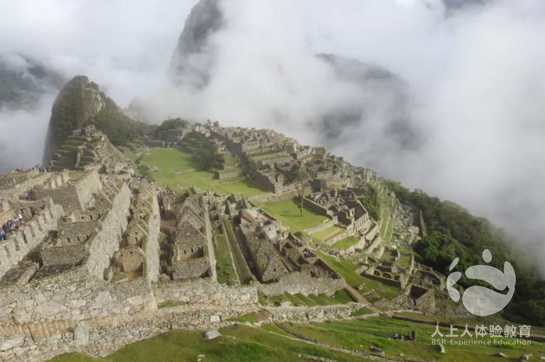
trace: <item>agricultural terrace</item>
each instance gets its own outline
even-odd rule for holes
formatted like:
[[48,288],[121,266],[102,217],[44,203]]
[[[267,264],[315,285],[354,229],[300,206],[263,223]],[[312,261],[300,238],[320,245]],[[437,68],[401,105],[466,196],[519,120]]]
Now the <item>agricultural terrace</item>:
[[[188,188],[189,186],[194,185],[201,189],[210,189],[218,193],[227,194],[243,195],[249,197],[268,193],[244,178],[228,179],[213,179],[214,174],[206,171],[196,171],[198,166],[193,159],[192,154],[185,152],[175,148],[156,148],[150,150],[149,154],[145,155],[140,162],[141,165],[150,166],[154,166],[158,168],[158,172],[150,172],[150,176],[160,184],[165,184],[170,187],[173,191],[178,192]],[[190,172],[180,173],[176,172],[186,170],[196,170]]]
[[302,217],[299,207],[300,204],[296,198],[290,200],[273,202],[256,202],[257,205],[277,219],[284,225],[289,227],[292,232],[300,231],[317,226],[325,220],[329,220],[328,218],[317,213],[309,208],[304,207]]

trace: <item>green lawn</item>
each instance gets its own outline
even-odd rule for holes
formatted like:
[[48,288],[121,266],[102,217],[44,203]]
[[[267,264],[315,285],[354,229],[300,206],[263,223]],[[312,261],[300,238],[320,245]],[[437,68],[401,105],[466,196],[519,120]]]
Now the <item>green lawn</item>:
[[319,305],[328,305],[333,304],[328,301],[323,299],[318,296],[314,295],[307,296]]
[[299,293],[295,294],[295,296],[301,300],[308,306],[315,306],[319,305],[317,302],[310,298]]
[[346,289],[341,289],[343,290],[338,290],[333,296],[332,298],[336,301],[341,303],[342,304],[350,303],[351,302],[355,302],[355,301],[350,294]]
[[235,264],[236,271],[239,277],[240,283],[245,285],[249,284],[252,280],[252,275],[244,258],[240,249],[230,221],[226,218],[222,216],[222,221],[224,224],[227,234],[227,240],[230,244],[230,246]]
[[158,167],[159,171],[150,173],[151,177],[160,184],[167,184],[174,192],[179,192],[188,187],[194,185],[200,189],[210,189],[222,194],[230,194],[243,195],[247,197],[259,195],[267,193],[267,191],[261,189],[257,186],[246,180],[234,183],[226,184],[221,184],[219,179],[212,179],[213,173],[202,171],[197,171],[180,174],[175,174],[174,171],[179,171],[198,168],[198,165],[192,160],[192,155],[175,148],[156,148],[151,150],[150,154],[143,157],[141,161],[142,165],[154,166]]
[[[516,361],[522,354],[531,353],[536,356],[545,351],[545,344],[533,341],[531,345],[522,346],[510,345],[506,346],[494,345],[494,340],[510,340],[504,337],[475,337],[475,330],[469,330],[473,337],[439,337],[448,340],[445,344],[446,354],[440,354],[436,346],[431,345],[432,335],[435,331],[435,326],[379,317],[374,317],[363,320],[337,321],[326,323],[320,323],[283,325],[290,330],[310,338],[322,341],[326,343],[358,350],[369,351],[372,345],[385,351],[388,356],[397,356],[401,353],[407,358],[414,358],[437,361],[453,361],[476,362],[497,360],[491,356],[498,352],[505,353],[508,357],[505,361]],[[417,342],[396,340],[390,338],[394,332],[405,335],[409,334],[413,329],[417,336]],[[491,341],[491,345],[471,345],[457,346],[449,343],[451,339],[457,341],[473,341],[478,340]],[[440,328],[439,331],[445,336],[450,333],[450,328]],[[456,329],[455,334],[460,335],[465,331]]]
[[303,210],[303,216],[300,216],[299,203],[296,198],[291,200],[275,202],[256,202],[256,204],[276,218],[284,225],[289,226],[292,232],[299,231],[317,226],[323,221],[329,219],[321,215],[306,207]]
[[[515,361],[523,354],[533,353],[534,358],[545,350],[545,343],[532,341],[531,345],[495,345],[494,341],[505,340],[514,341],[505,337],[476,337],[474,331],[470,329],[471,337],[446,337],[450,332],[450,328],[439,328],[439,332],[444,335],[446,354],[440,354],[437,347],[432,345],[432,335],[435,331],[436,326],[381,317],[373,317],[363,320],[359,319],[306,324],[290,323],[282,324],[288,330],[327,344],[363,351],[369,351],[371,347],[377,347],[385,351],[386,355],[397,357],[402,353],[407,358],[451,362],[458,361],[471,362],[494,361],[493,354],[501,352],[507,355],[506,361]],[[223,337],[210,341],[205,341],[202,337],[203,331],[173,330],[150,339],[131,344],[104,358],[98,359],[87,357],[80,354],[69,354],[56,357],[50,362],[135,362],[164,361],[183,362],[196,361],[200,354],[205,355],[203,361],[219,362],[252,361],[309,361],[298,356],[304,354],[343,362],[366,361],[365,357],[358,357],[321,347],[282,337],[290,334],[280,329],[273,323],[260,328],[256,328],[240,325],[235,328],[226,328],[219,330]],[[394,332],[405,335],[409,334],[413,329],[418,337],[416,342],[390,339]],[[490,341],[492,345],[470,345],[458,346],[450,344],[449,340],[460,341]],[[253,314],[239,317],[241,321],[255,321]],[[461,335],[464,330],[455,330],[454,334]],[[369,311],[362,307],[362,315]]]
[[254,314],[253,313],[249,313],[238,317],[229,319],[229,321],[231,321],[243,323],[247,322],[250,323],[257,323],[258,321]]
[[295,341],[271,333],[267,330],[240,325],[233,329],[220,329],[222,337],[209,341],[203,340],[203,331],[173,330],[153,338],[131,344],[102,359],[86,358],[76,354],[72,354],[56,357],[50,362],[90,362],[94,361],[113,362],[148,362],[153,361],[186,362],[196,362],[201,354],[206,356],[201,359],[206,362],[254,362],[258,361],[267,362],[287,361],[308,362],[307,358],[299,357],[299,354],[311,355],[343,362],[365,361],[365,359],[341,352],[330,350],[326,348]]
[[337,242],[332,246],[335,247],[339,247],[337,248],[347,249],[352,246],[359,242],[360,239],[355,237],[348,237]]
[[306,305],[306,303],[298,297],[287,292],[284,293],[284,294],[291,303],[295,306],[301,305],[302,306]]
[[231,281],[238,281],[232,262],[231,253],[228,244],[228,242],[225,236],[219,236],[215,239],[217,240],[217,245],[215,253],[217,262],[216,266],[218,281],[220,283],[224,283],[231,284]]

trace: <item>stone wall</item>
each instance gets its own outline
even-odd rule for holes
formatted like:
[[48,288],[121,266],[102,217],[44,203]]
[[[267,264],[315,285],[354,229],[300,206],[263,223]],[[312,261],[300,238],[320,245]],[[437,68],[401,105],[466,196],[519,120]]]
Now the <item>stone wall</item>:
[[393,286],[396,287],[401,288],[401,281],[397,281],[397,280],[384,277],[375,275],[373,273],[375,268],[371,268],[365,272],[365,277],[378,281],[387,285]]
[[41,243],[51,230],[56,230],[59,220],[64,214],[63,208],[55,204],[49,199],[45,208],[33,217],[34,218],[26,223],[23,230],[26,236],[26,244],[20,232],[14,235],[10,235],[8,240],[0,244],[0,277],[6,274],[6,272],[16,265],[20,261],[33,249]]
[[148,224],[148,235],[144,245],[143,246],[143,250],[146,256],[146,277],[151,281],[156,281],[160,272],[160,247],[159,243],[160,225],[161,223],[159,206],[156,197],[152,197],[152,206],[153,212],[149,215]]
[[353,232],[345,231],[332,238],[327,240],[326,244],[330,246],[334,245],[335,243],[348,237],[354,234]]
[[312,235],[318,232],[334,226],[336,221],[334,220],[329,220],[325,222],[323,222],[317,226],[312,228],[305,229],[305,232]]
[[303,202],[305,206],[311,209],[319,214],[327,217],[331,217],[331,212],[329,211],[324,207],[307,198],[304,198]]
[[210,262],[207,256],[204,257],[184,260],[184,261],[173,262],[172,268],[173,278],[176,279],[184,279],[206,277],[210,273],[211,267]]
[[47,183],[50,179],[55,174],[47,172],[48,173],[39,173],[39,175],[32,177],[26,179],[16,180],[11,184],[6,184],[7,189],[2,190],[3,194],[11,198],[18,198],[18,196],[28,190]]
[[11,329],[0,326],[0,361],[11,361],[40,362],[48,360],[58,354],[77,351],[91,356],[102,357],[113,352],[127,344],[150,338],[173,329],[216,329],[232,324],[226,320],[254,311],[256,308],[241,307],[237,308],[207,307],[196,307],[178,306],[180,307],[165,308],[153,311],[144,311],[128,316],[97,317],[86,321],[67,321],[36,325],[30,324]]
[[87,255],[86,248],[84,244],[82,245],[77,245],[57,247],[51,247],[44,249],[40,251],[40,255],[44,266],[77,265],[81,264],[84,259]]
[[104,272],[110,265],[110,260],[114,254],[119,248],[120,241],[128,223],[129,210],[131,202],[131,194],[128,186],[124,183],[119,183],[120,189],[113,199],[110,200],[112,203],[111,209],[103,216],[100,222],[100,230],[90,238],[87,242],[89,249],[89,256],[85,263],[85,267],[90,273],[98,278],[104,278]]
[[[266,194],[249,197],[249,200],[253,201],[264,202],[270,202],[285,201],[298,197],[298,191],[296,190],[293,190],[282,193],[276,194]],[[305,187],[304,194],[312,192],[310,187]]]
[[365,238],[368,240],[366,241],[371,241],[375,238],[379,231],[379,227],[378,223],[376,224],[375,224],[373,228],[366,233]]
[[343,305],[320,306],[314,307],[283,307],[269,308],[268,310],[271,314],[270,319],[277,322],[294,321],[312,321],[321,322],[329,320],[347,319],[350,318],[353,313],[362,307],[362,304],[351,303]]
[[208,205],[204,205],[205,210],[204,215],[205,215],[204,219],[205,223],[207,244],[208,257],[210,265],[210,276],[212,281],[216,282],[217,280],[216,261],[214,244],[213,237],[213,230],[209,216]]
[[221,180],[223,179],[227,179],[237,177],[244,175],[244,171],[242,170],[233,170],[235,171],[223,172],[216,172],[216,177]]
[[[128,316],[97,317],[86,321],[69,321],[46,325],[26,325],[12,330],[7,336],[3,333],[6,328],[0,328],[0,359],[8,361],[17,360],[28,362],[42,362],[62,353],[78,352],[97,357],[103,357],[130,343],[150,338],[173,329],[205,330],[216,329],[230,325],[229,319],[256,311],[257,307],[178,306],[151,311],[144,311]],[[312,321],[321,322],[329,320],[347,319],[362,306],[353,303],[344,305],[307,307],[284,307],[272,308],[268,310],[269,317],[267,322],[275,322],[296,321],[301,322]]]
[[195,303],[199,305],[234,306],[247,306],[258,304],[257,288],[250,286],[237,286],[231,287],[216,283],[209,279],[197,279],[192,281],[186,280],[178,280],[154,283],[153,288],[156,300],[158,304],[167,302],[178,303]]
[[78,180],[73,182],[70,186],[66,185],[51,189],[40,188],[36,189],[36,198],[39,199],[50,197],[52,198],[55,204],[63,205],[64,209],[68,212],[70,210],[81,210],[86,208],[94,198],[94,194],[99,193],[102,189],[102,184],[99,176],[96,170],[89,172]]
[[306,296],[310,294],[325,294],[329,296],[333,295],[337,291],[346,287],[343,279],[321,278],[316,278],[312,277],[308,274],[294,272],[281,277],[277,283],[265,284],[256,283],[257,289],[265,295],[269,297],[277,296],[286,292],[293,294],[301,293]]
[[11,286],[0,288],[0,323],[6,324],[17,323],[40,323],[56,320],[80,320],[92,317],[133,312],[142,309],[154,309],[156,305],[149,282],[144,278],[140,278],[124,283],[112,284],[102,279],[89,275],[85,269],[80,267],[51,277],[32,281],[26,285]]

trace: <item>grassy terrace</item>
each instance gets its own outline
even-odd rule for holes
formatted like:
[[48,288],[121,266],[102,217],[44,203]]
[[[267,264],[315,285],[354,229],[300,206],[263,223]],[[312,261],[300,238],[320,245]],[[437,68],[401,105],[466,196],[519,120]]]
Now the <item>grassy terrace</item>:
[[341,233],[346,231],[346,230],[337,226],[333,226],[328,228],[327,228],[314,234],[312,234],[312,237],[320,241],[327,241],[327,240],[332,238]]
[[359,239],[355,237],[349,237],[344,239],[343,239],[335,243],[333,246],[336,247],[344,249],[347,249],[352,246],[359,242]]
[[[80,354],[68,354],[56,357],[50,362],[133,362],[166,361],[182,362],[196,361],[199,354],[205,355],[204,361],[223,361],[228,362],[243,361],[309,361],[298,356],[304,354],[335,360],[340,362],[367,361],[365,357],[356,356],[295,340],[287,339],[282,336],[294,336],[280,329],[273,323],[260,328],[255,328],[239,325],[235,328],[226,328],[219,330],[223,337],[210,341],[205,341],[202,337],[202,331],[173,330],[150,339],[131,344],[108,356],[100,359],[84,356]],[[451,362],[457,361],[476,362],[502,360],[491,356],[499,352],[507,355],[506,361],[517,361],[521,355],[530,353],[534,355],[533,360],[545,350],[545,343],[532,341],[531,345],[500,345],[496,341],[513,341],[513,339],[502,337],[475,337],[474,329],[469,331],[473,336],[445,338],[446,354],[440,354],[437,347],[430,344],[436,326],[380,317],[374,317],[364,320],[336,321],[306,324],[288,323],[282,325],[290,331],[331,345],[369,352],[371,347],[377,347],[385,351],[386,355],[398,357],[402,352],[405,358]],[[390,338],[394,332],[406,335],[413,330],[417,333],[417,342],[395,340]],[[450,344],[449,340],[470,342],[479,341],[490,342],[490,345],[470,345],[458,346]],[[232,321],[253,323],[258,319],[249,313]],[[362,308],[353,315],[364,315],[370,313],[368,309]],[[445,336],[450,333],[450,329],[441,327],[438,331]],[[461,335],[464,331],[454,330],[454,334]]]
[[238,243],[231,224],[227,218],[223,217],[222,221],[225,227],[227,234],[227,240],[230,246],[235,264],[236,271],[238,275],[241,284],[249,284],[252,280],[252,276],[247,264],[238,245]]
[[[369,351],[371,347],[375,346],[385,351],[387,355],[397,356],[401,353],[407,358],[414,358],[437,361],[458,361],[471,362],[492,361],[500,358],[490,357],[496,353],[501,352],[507,355],[506,361],[515,361],[523,354],[532,353],[536,356],[545,349],[545,344],[532,341],[532,345],[523,346],[509,345],[505,346],[495,345],[494,341],[511,339],[503,337],[475,337],[474,329],[469,331],[474,337],[458,337],[446,338],[446,354],[440,354],[436,346],[431,345],[431,336],[435,331],[435,326],[379,317],[373,317],[365,320],[339,321],[328,323],[320,323],[284,325],[291,331],[301,334],[306,337],[322,341],[328,344],[345,347],[357,350]],[[416,342],[389,339],[394,332],[405,335],[409,334],[414,329],[418,338]],[[490,341],[492,345],[469,345],[459,346],[448,344],[451,339],[455,341],[461,341],[472,342],[476,340],[483,341]],[[440,328],[440,332],[445,336],[450,333],[450,328]],[[454,334],[461,335],[464,330],[456,330]],[[272,326],[263,327],[272,330]]]
[[238,280],[232,261],[231,254],[226,236],[219,236],[216,238],[217,246],[215,251],[216,259],[216,268],[218,280],[219,283],[224,283],[231,284],[231,281],[238,281]]
[[143,157],[141,165],[154,166],[158,167],[159,171],[151,173],[151,177],[160,184],[166,184],[173,190],[177,192],[181,191],[180,187],[185,189],[194,184],[201,189],[210,189],[223,194],[228,194],[233,193],[237,195],[243,194],[247,197],[264,194],[268,192],[261,189],[247,180],[243,180],[239,182],[227,184],[223,184],[217,179],[212,179],[213,173],[202,171],[197,171],[180,174],[175,174],[174,171],[179,171],[191,169],[197,169],[198,165],[193,160],[192,155],[175,148],[156,148],[151,150],[151,153]]
[[[203,331],[174,330],[150,339],[131,344],[104,358],[100,359],[88,357],[78,354],[68,354],[54,358],[51,362],[142,362],[157,361],[190,362],[197,361],[200,354],[206,355],[202,360],[208,362],[253,362],[257,361],[270,362],[285,361],[308,362],[308,359],[298,356],[301,354],[317,356],[342,362],[348,362],[367,361],[364,358],[288,339],[271,333],[267,330],[240,325],[233,329],[221,329],[220,332],[224,337],[208,341],[202,339]],[[224,336],[230,336],[236,338],[228,338]]]
[[359,275],[355,270],[357,269],[357,265],[341,257],[339,262],[333,257],[318,251],[319,257],[340,274],[350,286],[355,287],[363,283],[363,288],[360,292],[364,293],[372,291],[382,298],[385,298],[389,300],[398,295],[401,292],[396,287],[384,284],[378,281]]
[[317,226],[322,222],[329,219],[321,215],[306,207],[304,207],[303,216],[300,216],[299,203],[296,198],[291,200],[275,202],[256,202],[257,205],[279,220],[284,225],[289,226],[291,231],[300,231]]

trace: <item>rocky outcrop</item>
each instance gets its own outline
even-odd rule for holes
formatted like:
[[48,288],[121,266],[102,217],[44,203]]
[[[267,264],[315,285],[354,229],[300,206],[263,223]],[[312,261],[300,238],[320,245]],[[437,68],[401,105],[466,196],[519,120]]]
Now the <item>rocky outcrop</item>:
[[75,77],[64,86],[59,93],[53,105],[46,142],[44,157],[44,164],[48,163],[57,149],[77,130],[85,126],[94,125],[96,129],[104,133],[114,145],[120,145],[140,135],[141,131],[146,125],[136,121],[126,116],[113,100],[100,90],[97,84],[89,80],[86,76],[81,75]]
[[189,86],[200,90],[208,84],[210,77],[209,71],[214,62],[213,52],[209,47],[209,41],[213,34],[219,30],[224,24],[224,19],[219,4],[219,0],[201,0],[198,4],[193,7],[190,14],[186,20],[184,28],[179,38],[177,46],[173,54],[168,72],[173,82],[178,85]]
[[106,107],[106,95],[99,90],[99,86],[95,83],[90,81],[86,76],[76,76],[63,87],[57,97],[53,105],[46,142],[46,148],[44,156],[44,163],[48,163],[56,149],[60,147],[65,140],[72,135],[73,131],[81,127],[87,123],[89,119],[93,117]]

